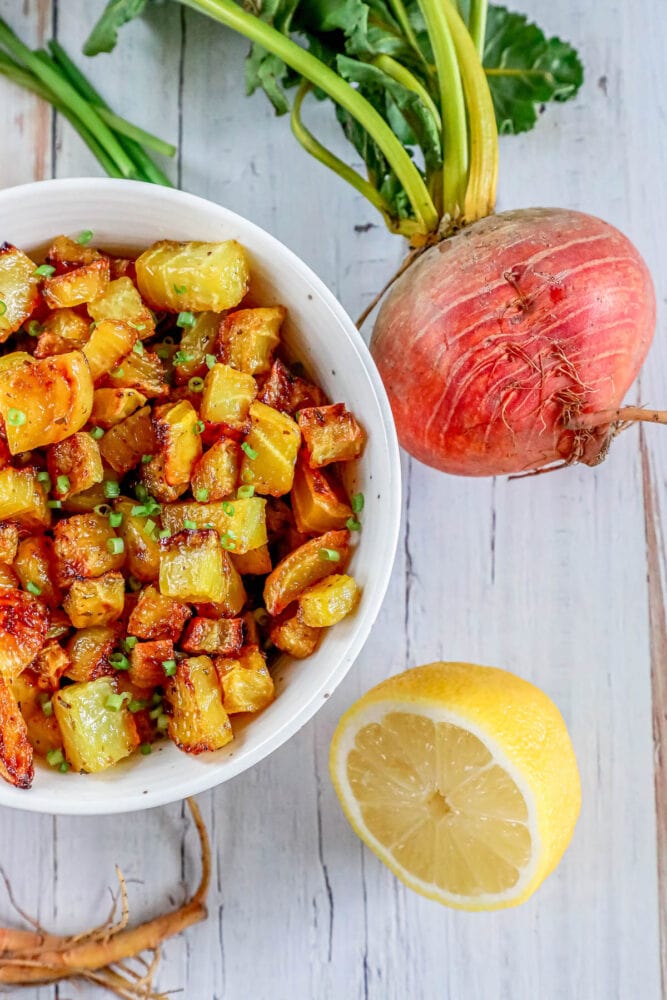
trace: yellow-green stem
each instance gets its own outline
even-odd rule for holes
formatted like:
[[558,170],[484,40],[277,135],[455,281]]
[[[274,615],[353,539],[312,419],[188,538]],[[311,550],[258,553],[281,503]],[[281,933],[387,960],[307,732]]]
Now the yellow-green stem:
[[372,64],[381,70],[397,82],[418,96],[434,118],[439,132],[442,127],[442,121],[440,113],[428,92],[419,80],[407,69],[400,63],[385,53],[377,56],[372,60]]

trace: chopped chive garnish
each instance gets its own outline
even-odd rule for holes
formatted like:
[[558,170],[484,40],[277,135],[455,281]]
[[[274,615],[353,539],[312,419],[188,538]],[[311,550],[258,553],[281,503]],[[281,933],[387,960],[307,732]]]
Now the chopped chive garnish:
[[47,500],[47,506],[52,509],[58,509],[62,508],[62,500]]
[[138,639],[137,637],[128,635],[123,639],[121,644],[126,652],[131,650],[137,645]]
[[59,749],[53,749],[47,752],[46,757],[48,764],[52,767],[57,767],[64,762],[64,757],[62,749],[58,748]]
[[158,346],[155,352],[160,360],[166,360],[169,358],[170,352],[168,348],[164,346]]
[[207,530],[211,530],[215,528],[212,522],[206,522],[203,526],[203,528]]
[[159,716],[163,714],[163,709],[161,703],[150,710],[149,715],[150,720],[156,720]]
[[106,480],[103,485],[103,490],[104,496],[108,499],[116,498],[120,496],[120,487],[118,482],[113,480]]
[[141,460],[142,464],[146,464],[150,463],[153,459],[155,455],[149,454],[143,454]]
[[183,285],[178,285],[174,284],[173,286],[175,294],[180,295],[185,294],[187,290],[187,286]]
[[42,469],[37,475],[37,481],[41,483],[46,491],[49,492],[51,488],[52,483],[51,478],[48,472]]
[[148,707],[149,703],[147,700],[139,699],[132,699],[128,705],[129,711],[134,714]]
[[227,501],[224,501],[222,505],[223,510],[226,515],[230,517],[234,515],[235,511],[234,505]]
[[124,376],[124,371],[123,367],[120,367],[110,373],[111,377],[114,378],[120,378]]
[[0,301],[0,316],[4,315],[7,311],[7,306],[5,302],[1,300]]
[[144,504],[139,505],[133,505],[130,512],[132,516],[148,516],[148,507]]
[[7,415],[7,421],[11,426],[18,427],[26,423],[26,414],[22,411],[16,408],[9,408]]
[[184,364],[190,361],[194,360],[194,356],[188,352],[179,350],[174,354],[173,359],[174,363],[178,365],[180,364]]
[[198,376],[194,376],[189,379],[188,384],[189,389],[193,392],[198,393],[203,391],[204,385],[204,380]]
[[236,547],[236,542],[232,538],[231,533],[227,532],[220,536],[220,542],[222,547],[227,550],[234,550]]
[[27,330],[28,335],[32,337],[38,337],[41,333],[43,328],[36,320],[32,320],[28,325]]
[[132,575],[127,578],[127,583],[131,591],[136,592],[142,589],[142,582]]
[[162,662],[162,666],[164,670],[166,676],[173,676],[176,672],[177,668],[177,664],[175,659],[169,659]]
[[154,538],[157,532],[157,525],[155,521],[150,518],[147,518],[144,525],[144,529],[145,533],[149,535],[149,537]]
[[194,493],[195,499],[200,502],[206,502],[209,497],[209,490],[206,488],[195,489]]
[[59,772],[62,773],[67,773],[68,771],[70,766],[67,761],[63,760],[60,764],[58,768]]
[[42,592],[42,588],[36,584],[30,581],[26,585],[26,589],[35,596],[40,596]]
[[47,277],[51,277],[55,272],[56,269],[53,265],[44,264],[37,267],[33,273],[33,276]]
[[147,500],[149,495],[146,487],[142,484],[138,484],[135,488],[135,495],[139,500],[143,502]]
[[185,327],[189,327],[195,325],[195,317],[193,313],[188,311],[184,311],[179,313],[176,320],[176,325],[182,328]]
[[185,519],[183,523],[184,529],[189,530],[196,530],[198,526],[196,522],[190,519]]
[[158,538],[163,539],[170,538],[171,536],[171,531],[167,528],[165,528],[160,530]]
[[318,555],[321,560],[327,561],[336,562],[340,561],[340,554],[337,550],[323,547],[318,550]]
[[140,751],[142,755],[150,755],[152,752],[152,748],[150,743],[143,743],[140,747]]
[[112,528],[116,528],[120,526],[123,520],[123,516],[121,512],[111,511],[108,516],[109,523]]
[[196,435],[200,435],[204,433],[205,428],[205,424],[202,420],[198,420],[193,430]]
[[154,706],[160,705],[163,700],[163,695],[157,692],[152,695],[151,704]]
[[86,230],[81,232],[77,238],[76,242],[81,245],[85,245],[89,244],[92,239],[94,234],[92,230]]
[[237,488],[237,498],[242,499],[248,499],[254,497],[255,489],[254,485],[245,485]]
[[241,478],[247,483],[252,480],[253,476],[252,471],[247,468],[243,468],[241,474]]
[[347,529],[351,531],[361,531],[361,524],[358,519],[354,517],[347,518],[346,525]]
[[111,554],[116,555],[121,554],[124,550],[124,541],[120,538],[115,537],[107,540],[106,546],[108,550]]
[[109,663],[117,670],[126,671],[124,670],[129,670],[130,664],[128,658],[121,652],[114,652],[109,657]]
[[53,715],[53,707],[52,700],[46,696],[41,699],[41,706],[43,713],[47,718]]
[[58,493],[63,494],[68,492],[71,484],[68,475],[58,475],[56,479],[56,489]]
[[104,430],[98,426],[93,426],[89,432],[91,437],[96,440],[100,440],[104,435]]
[[105,707],[110,710],[115,711],[119,711],[126,700],[131,700],[131,695],[128,691],[117,694],[118,693],[113,693],[108,695],[105,701]]
[[[141,341],[137,341],[133,346],[132,351],[137,354],[141,356],[145,353],[143,345]],[[143,325],[140,327],[143,329]]]
[[352,496],[351,501],[351,506],[354,513],[360,513],[364,508],[365,501],[364,494],[359,492]]
[[156,722],[156,727],[159,732],[163,732],[167,730],[169,721],[168,718],[165,714],[161,714],[158,718]]
[[258,454],[245,440],[241,446],[242,449],[247,456],[251,460],[255,460]]
[[209,370],[213,368],[216,363],[216,359],[215,355],[211,354],[205,354],[205,362]]

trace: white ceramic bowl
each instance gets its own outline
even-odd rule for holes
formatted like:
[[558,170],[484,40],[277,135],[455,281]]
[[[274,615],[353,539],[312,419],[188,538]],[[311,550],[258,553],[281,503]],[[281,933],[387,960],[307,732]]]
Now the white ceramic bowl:
[[250,252],[254,290],[260,302],[285,304],[289,317],[285,337],[290,353],[301,360],[334,401],[344,401],[365,426],[369,439],[352,486],[366,495],[362,526],[350,568],[364,591],[358,611],[329,632],[316,653],[305,662],[283,657],[275,671],[277,698],[261,715],[241,727],[230,746],[213,754],[190,757],[169,744],[147,757],[138,755],[101,775],[63,775],[38,765],[32,790],[19,791],[0,780],[0,804],[40,812],[67,814],[103,814],[136,810],[171,802],[208,789],[244,771],[281,745],[312,717],[352,666],[378,614],[390,577],[400,525],[400,469],[398,447],[390,408],[374,363],[354,324],[321,280],[287,248],[257,226],[218,205],[189,194],[137,182],[102,179],[68,179],[34,183],[0,192],[0,238],[29,252],[42,253],[54,235],[93,229],[95,244],[109,250],[138,251],[158,239],[238,240]]

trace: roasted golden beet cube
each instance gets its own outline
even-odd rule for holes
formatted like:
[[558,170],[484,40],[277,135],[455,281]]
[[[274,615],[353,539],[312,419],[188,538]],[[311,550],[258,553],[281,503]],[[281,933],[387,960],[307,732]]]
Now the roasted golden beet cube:
[[62,639],[67,636],[71,629],[71,624],[64,612],[60,608],[51,612],[49,626],[47,632],[47,639]]
[[300,410],[297,418],[309,455],[309,463],[314,469],[334,462],[354,460],[361,455],[365,440],[365,433],[354,417],[341,402],[329,406],[308,408]]
[[320,388],[307,382],[292,372],[279,358],[273,362],[269,376],[263,385],[257,400],[283,412],[293,415],[302,408],[328,405],[328,400]]
[[29,317],[38,303],[39,298],[38,289],[39,278],[34,274],[36,267],[35,263],[17,248],[5,242],[0,245],[0,300],[4,305],[4,309],[0,308],[0,343],[4,342],[12,333],[16,332]]
[[126,700],[117,710],[111,707],[114,703],[112,696],[118,694],[117,684],[112,677],[100,677],[91,681],[73,684],[56,693],[53,698],[54,711],[62,734],[66,758],[75,770],[95,773],[112,766],[130,754],[140,744],[133,716],[128,712]]
[[138,643],[131,649],[129,677],[133,684],[142,689],[150,689],[165,683],[166,677],[164,662],[174,661],[174,652],[173,641],[166,639]]
[[253,377],[222,364],[215,364],[206,375],[200,412],[203,420],[215,423],[223,423],[233,428],[244,429],[247,423],[249,408],[257,393],[257,386]]
[[160,551],[156,523],[152,518],[131,512],[142,506],[137,502],[122,500],[114,502],[114,509],[122,515],[122,523],[115,529],[125,543],[126,569],[130,575],[143,582],[157,581],[159,574]]
[[45,642],[49,623],[49,613],[44,603],[30,594],[12,587],[0,587],[0,676],[5,676],[11,681],[33,660]]
[[61,677],[67,672],[71,665],[69,656],[63,647],[56,641],[50,641],[41,649],[31,666],[37,677],[37,683],[40,689],[50,691],[58,688]]
[[270,573],[272,567],[272,563],[268,545],[266,544],[246,552],[237,554],[234,550],[231,553],[232,560],[238,572],[242,575],[264,575]]
[[175,675],[167,680],[165,687],[165,695],[171,710],[168,729],[169,736],[181,750],[193,754],[220,749],[233,739],[232,728],[222,702],[222,693],[216,667],[207,655],[179,661]]
[[51,609],[57,608],[62,603],[62,593],[57,583],[56,559],[52,540],[48,536],[35,534],[24,538],[19,545],[13,567],[19,578],[23,588],[39,598]]
[[33,670],[29,669],[22,672],[12,685],[12,690],[26,725],[28,739],[35,753],[42,758],[50,751],[61,747],[62,741],[57,721],[52,711],[49,715],[45,714],[45,703],[50,703],[48,695],[39,684],[39,679]]
[[88,264],[80,266],[72,270],[45,279],[42,286],[42,290],[45,302],[52,309],[78,306],[92,301],[102,293],[109,281],[110,275],[109,262],[107,258],[101,257]]
[[26,723],[22,715],[9,678],[0,671],[0,751],[0,775],[14,787],[26,789],[31,786],[34,774],[33,759],[33,749],[29,741]]
[[184,493],[189,489],[188,481],[175,485],[171,485],[166,482],[165,461],[163,454],[156,452],[152,460],[140,466],[140,477],[149,494],[162,504],[172,504]]
[[223,438],[211,446],[196,463],[193,470],[191,484],[194,497],[204,493],[208,501],[214,501],[223,500],[234,492],[238,479],[240,464],[240,449],[237,443],[227,438]]
[[106,517],[95,513],[73,515],[60,521],[54,527],[54,547],[56,558],[57,582],[64,587],[75,578],[93,578],[121,567],[124,561],[124,551],[114,551],[118,547],[114,542],[116,536]]
[[270,639],[277,648],[297,659],[307,658],[315,651],[322,634],[322,630],[305,624],[299,611],[291,613],[287,612],[273,620],[270,630]]
[[360,590],[353,577],[343,574],[333,574],[314,584],[301,593],[298,599],[302,618],[305,624],[314,627],[326,627],[334,625],[348,615],[357,607],[360,597]]
[[164,595],[190,602],[221,602],[225,594],[225,573],[223,561],[223,552],[218,534],[214,529],[205,530],[184,530],[161,541],[161,552],[159,582],[160,592]]
[[143,455],[153,455],[157,447],[155,431],[149,406],[145,406],[108,430],[100,440],[99,447],[103,459],[117,472],[122,476],[142,461]]
[[88,304],[88,312],[92,319],[99,324],[103,321],[110,320],[120,321],[131,326],[142,340],[153,335],[155,328],[155,321],[151,310],[144,304],[138,291],[131,279],[125,275],[109,282],[103,290],[102,294]]
[[59,442],[79,430],[86,423],[92,409],[93,385],[87,361],[81,352],[75,351],[69,353],[34,361],[23,360],[4,368],[0,386],[0,413],[5,423],[8,447],[13,454]]
[[92,263],[102,256],[98,250],[91,246],[79,243],[64,235],[58,235],[53,241],[47,253],[46,262],[60,271],[67,270]]
[[33,468],[15,469],[11,467],[0,468],[0,519],[12,518],[22,527],[33,530],[49,527],[52,519],[46,492],[37,478],[38,472]]
[[258,493],[281,496],[289,492],[292,486],[296,459],[301,439],[301,435],[297,424],[288,416],[260,402],[254,402],[250,407],[251,428],[246,438],[241,470],[241,481],[254,486]]
[[180,385],[187,383],[192,376],[204,376],[208,369],[206,365],[206,355],[212,352],[213,347],[221,317],[217,314],[212,312],[203,312],[196,317],[193,324],[183,329],[174,362],[175,382]]
[[245,295],[249,285],[249,267],[244,248],[234,240],[215,243],[209,242],[178,242],[165,240],[156,243],[138,257],[136,264],[137,283],[142,297],[154,308],[179,312],[183,311],[202,312],[208,311],[217,313],[235,307]]
[[37,359],[82,349],[90,335],[90,324],[82,317],[72,309],[60,309],[50,312],[44,321],[37,341],[34,354]]
[[281,612],[307,588],[330,575],[334,566],[343,572],[349,556],[349,531],[343,530],[328,532],[305,543],[287,555],[275,568],[266,580],[264,588],[264,601],[267,611],[273,616]]
[[128,625],[128,633],[143,639],[154,639],[167,638],[176,642],[192,612],[184,602],[161,594],[155,587],[149,586],[140,592],[138,601],[129,618]]
[[332,530],[344,528],[348,519],[352,517],[352,510],[331,479],[322,470],[310,468],[306,454],[302,448],[297,459],[291,496],[292,506],[296,525],[299,531],[305,534],[317,534]]
[[20,582],[17,575],[11,566],[4,563],[0,562],[0,587],[14,587],[19,588]]
[[88,489],[77,494],[73,494],[62,501],[62,509],[69,513],[90,513],[99,505],[108,505],[109,501],[104,491],[106,482],[117,482],[118,478],[116,473],[108,467],[103,468],[103,480]]
[[201,528],[211,525],[221,537],[225,548],[236,553],[243,553],[266,544],[267,538],[265,515],[266,501],[258,496],[244,499],[236,499],[225,502],[212,502],[208,503],[189,501],[171,504],[163,508],[162,515],[163,525],[173,534],[184,529],[186,522],[190,522]]
[[87,432],[78,432],[62,441],[49,447],[47,457],[48,470],[53,484],[53,492],[58,499],[63,500],[72,495],[89,489],[103,480],[103,467],[98,443]]
[[246,601],[247,597],[241,576],[233,565],[229,552],[223,550],[223,595],[219,602],[197,602],[195,606],[198,614],[204,617],[215,618],[236,616],[240,613]]
[[95,626],[79,629],[70,639],[67,644],[66,649],[70,661],[65,672],[66,676],[73,681],[89,681],[113,673],[114,669],[109,660],[109,656],[115,651],[119,640],[120,630],[118,625],[112,626]]
[[143,394],[132,388],[115,388],[104,387],[94,390],[93,406],[90,418],[90,422],[105,429],[110,428],[133,414],[146,403],[146,398]]
[[122,614],[125,600],[125,584],[123,575],[115,570],[94,578],[74,580],[63,601],[63,607],[75,628],[108,625],[118,620]]
[[0,522],[0,562],[6,564],[10,564],[14,561],[17,552],[19,535],[17,526],[14,522],[8,521]]
[[159,450],[164,459],[164,473],[167,484],[173,486],[183,483],[189,483],[194,465],[202,453],[201,437],[198,431],[198,415],[192,405],[185,399],[175,403],[169,403],[153,408],[153,421]]
[[259,711],[268,705],[275,697],[274,683],[266,665],[265,656],[255,647],[243,649],[237,658],[216,658],[215,664],[223,691],[223,704],[228,714]]
[[228,656],[237,653],[243,645],[243,618],[227,619],[223,618],[213,619],[198,616],[191,619],[186,628],[179,645],[184,652],[195,654],[206,654]]
[[97,382],[113,370],[124,357],[130,353],[138,337],[136,330],[127,323],[117,320],[106,319],[99,322],[93,329],[89,339],[82,350],[88,362],[93,380]]
[[285,308],[281,306],[237,310],[228,314],[220,323],[215,345],[215,354],[221,362],[253,376],[270,371],[273,354],[280,341],[280,329],[286,314]]
[[123,358],[118,365],[108,375],[108,385],[117,388],[133,388],[140,392],[147,398],[158,398],[168,395],[169,391],[166,375],[166,371],[161,360],[156,353],[145,350],[143,354],[138,354],[133,351]]

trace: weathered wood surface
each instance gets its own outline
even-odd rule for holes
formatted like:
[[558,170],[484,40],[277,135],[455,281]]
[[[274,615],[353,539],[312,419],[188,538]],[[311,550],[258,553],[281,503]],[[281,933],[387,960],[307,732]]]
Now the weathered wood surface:
[[[354,1000],[593,1000],[655,1000],[664,994],[667,926],[667,642],[663,595],[667,571],[663,523],[667,515],[667,435],[651,426],[642,435],[634,428],[617,439],[611,459],[596,471],[580,468],[517,482],[445,478],[406,458],[405,528],[385,608],[356,666],[319,716],[286,746],[256,768],[200,800],[214,841],[215,869],[209,921],[166,946],[158,985],[183,989],[186,1000]],[[508,667],[539,683],[559,704],[570,726],[582,770],[584,806],[573,844],[561,866],[533,900],[519,910],[480,916],[449,912],[406,891],[359,843],[340,814],[327,774],[327,747],[336,720],[355,696],[392,671],[437,658],[466,659]],[[244,43],[196,16],[166,5],[125,31],[118,52],[89,63],[90,76],[121,113],[181,144],[173,176],[184,188],[221,202],[270,230],[307,260],[355,316],[397,264],[402,247],[379,228],[371,209],[298,150],[263,98],[242,98]],[[534,133],[502,143],[500,207],[553,203],[599,213],[628,232],[646,256],[656,280],[660,311],[658,335],[636,396],[645,403],[666,405],[667,200],[663,176],[667,155],[667,65],[664,59],[667,13],[663,0],[645,0],[640,9],[626,1],[592,9],[587,0],[521,0],[546,29],[577,41],[587,65],[587,86],[575,105],[550,110]],[[74,930],[99,919],[106,910],[116,860],[129,878],[133,912],[137,918],[180,898],[196,875],[196,841],[189,821],[179,805],[128,817],[89,819],[41,817],[7,811],[0,813],[0,861],[11,877],[19,902],[48,926]],[[100,171],[71,130],[37,102],[0,80],[0,187],[42,177],[96,174]],[[55,34],[76,55],[100,0],[0,0],[0,14],[34,44]],[[95,990],[69,985],[21,992],[25,1000],[95,996]],[[335,127],[317,107],[318,126],[337,143]]]

